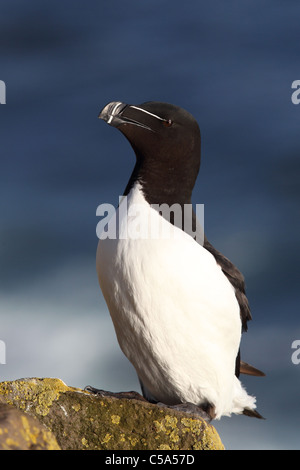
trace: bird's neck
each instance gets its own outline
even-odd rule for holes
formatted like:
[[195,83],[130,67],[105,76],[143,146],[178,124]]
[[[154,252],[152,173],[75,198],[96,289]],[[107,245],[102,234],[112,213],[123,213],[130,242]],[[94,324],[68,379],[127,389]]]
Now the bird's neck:
[[175,168],[165,168],[163,176],[159,168],[142,165],[138,159],[123,195],[128,195],[130,191],[137,181],[140,185],[146,200],[150,205],[157,204],[167,204],[171,206],[176,203],[182,205],[191,203],[192,190],[194,185],[194,179],[192,182],[190,175],[182,172]]

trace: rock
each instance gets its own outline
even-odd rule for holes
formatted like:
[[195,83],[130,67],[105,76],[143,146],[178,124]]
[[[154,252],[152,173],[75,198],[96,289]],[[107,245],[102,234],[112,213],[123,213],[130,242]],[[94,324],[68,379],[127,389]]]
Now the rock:
[[97,396],[86,391],[68,386],[58,379],[46,378],[29,378],[0,383],[0,401],[13,406],[16,413],[18,409],[24,413],[19,417],[20,427],[22,419],[32,417],[50,432],[48,445],[55,447],[54,441],[50,439],[53,433],[60,448],[64,450],[70,449],[111,450],[222,450],[224,447],[217,432],[214,427],[203,420],[181,412],[159,407],[142,400],[122,398],[116,398],[113,394],[103,397]]
[[0,403],[0,450],[59,450],[60,448],[53,434],[42,424],[36,419],[19,410],[15,407],[4,403]]

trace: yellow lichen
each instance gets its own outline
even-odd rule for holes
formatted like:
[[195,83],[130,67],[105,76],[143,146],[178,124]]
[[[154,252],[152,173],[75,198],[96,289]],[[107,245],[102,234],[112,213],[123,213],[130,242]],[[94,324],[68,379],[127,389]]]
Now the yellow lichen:
[[159,450],[172,450],[170,446],[165,444],[161,444],[158,449]]
[[177,429],[177,425],[178,419],[174,416],[166,415],[161,421],[155,420],[154,423],[157,432],[163,432],[167,434],[168,435],[175,431]]
[[72,405],[72,409],[74,409],[77,413],[81,408],[81,407],[80,403],[75,403],[77,404]]
[[156,432],[163,432],[165,431],[165,427],[163,423],[164,422],[161,422],[157,420],[155,420],[154,423],[155,428]]
[[111,419],[112,423],[118,425],[120,421],[120,416],[116,415],[111,415]]
[[26,441],[31,443],[36,444],[38,435],[39,433],[39,429],[35,426],[30,426],[30,425],[26,416],[21,416],[21,418],[23,429],[21,429],[21,433],[23,437]]
[[177,428],[175,429],[170,433],[169,437],[170,441],[175,443],[179,441],[179,437],[178,430]]
[[88,442],[86,438],[82,438],[82,440],[81,441],[84,447],[88,447]]
[[211,449],[219,450],[223,450],[225,449],[223,444],[215,428],[207,424],[205,429],[203,429],[203,435],[202,440],[204,448]]
[[[167,415],[161,420],[155,420],[154,423],[157,434],[155,437],[156,440],[160,439],[162,434],[163,434],[168,437],[169,442],[170,440],[170,445],[168,445],[168,449],[172,449],[172,450],[177,448],[174,444],[180,441],[179,430],[177,424],[178,424],[178,420],[175,416]],[[165,444],[160,444],[163,445]]]
[[105,444],[109,442],[112,437],[112,435],[108,433],[107,433],[101,443],[101,444]]
[[17,448],[19,447],[19,443],[15,440],[9,437],[7,437],[6,440],[6,445],[9,447],[17,447]]
[[196,450],[206,449],[223,450],[224,447],[219,436],[214,427],[202,420],[190,418],[182,418],[181,423],[185,426],[182,430],[183,434],[187,433],[191,433],[196,438],[201,436],[200,441],[196,441],[193,447]]
[[43,439],[47,444],[47,450],[61,450],[55,438],[50,431],[46,431],[44,432],[43,433]]
[[182,429],[183,433],[189,432],[187,433],[192,433],[197,436],[198,436],[202,433],[202,429],[204,422],[204,421],[198,419],[188,418],[183,418],[182,417],[181,422],[185,427]]
[[[66,385],[62,380],[53,378],[38,379],[35,378],[31,379],[22,379],[11,382],[4,382],[0,384],[0,394],[6,397],[8,394],[9,398],[5,401],[10,404],[15,404],[22,410],[26,410],[28,402],[34,405],[36,413],[42,416],[46,416],[48,413],[53,401],[57,400],[62,392],[77,390]],[[13,398],[13,402],[11,399],[10,394]]]
[[130,442],[133,447],[138,443],[138,439],[134,437],[128,436],[128,438]]
[[26,416],[21,416],[21,420],[23,428],[19,429],[22,436],[27,443],[29,447],[32,445],[37,445],[40,447],[39,439],[42,438],[42,440],[46,445],[48,450],[58,450],[59,448],[55,438],[51,432],[46,430],[41,430],[36,426],[29,423]]

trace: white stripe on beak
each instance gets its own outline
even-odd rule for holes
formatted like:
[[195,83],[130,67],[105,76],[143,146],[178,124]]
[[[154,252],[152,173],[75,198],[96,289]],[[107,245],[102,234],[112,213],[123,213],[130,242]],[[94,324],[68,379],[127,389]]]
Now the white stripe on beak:
[[121,104],[122,104],[121,102],[117,102],[113,109],[112,110],[108,120],[107,122],[109,125],[114,117],[116,110],[120,105]]

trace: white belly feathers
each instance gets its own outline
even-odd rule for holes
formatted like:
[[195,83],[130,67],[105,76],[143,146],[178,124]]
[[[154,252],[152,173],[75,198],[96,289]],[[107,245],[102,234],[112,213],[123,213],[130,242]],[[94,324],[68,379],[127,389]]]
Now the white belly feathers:
[[[157,400],[171,405],[183,402],[198,404],[208,401],[216,407],[217,418],[232,412],[239,413],[247,406],[253,408],[255,399],[247,395],[235,375],[235,362],[241,340],[241,323],[238,303],[232,286],[211,254],[180,229],[170,226],[173,236],[164,239],[144,238],[145,230],[155,227],[155,232],[165,224],[171,225],[147,203],[138,184],[134,185],[127,199],[129,216],[117,223],[119,234],[139,231],[143,236],[134,238],[124,236],[114,239],[99,240],[97,255],[97,269],[100,285],[111,315],[121,349],[134,366],[140,379],[148,390]],[[143,210],[130,214],[130,209],[137,203]],[[118,219],[118,210],[114,217]]]

